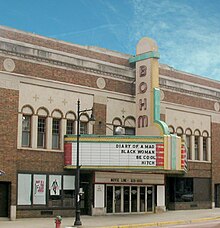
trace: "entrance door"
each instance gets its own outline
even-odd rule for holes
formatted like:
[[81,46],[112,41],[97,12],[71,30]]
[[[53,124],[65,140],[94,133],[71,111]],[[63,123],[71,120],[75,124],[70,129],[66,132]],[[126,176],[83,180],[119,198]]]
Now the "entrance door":
[[140,187],[140,212],[145,212],[146,202],[146,187]]
[[130,210],[130,187],[129,186],[125,186],[124,189],[124,199],[123,197],[124,203],[124,212],[129,212]]
[[107,186],[106,189],[106,201],[107,213],[118,213],[122,212],[126,213],[141,212],[153,212],[154,210],[154,190],[153,186]]
[[215,184],[215,207],[219,208],[220,206],[220,184]]
[[106,196],[107,202],[107,213],[113,213],[113,186],[107,186],[107,192],[106,190],[107,194],[107,198]]
[[89,213],[89,182],[82,182],[81,185],[83,192],[83,193],[80,198],[80,206],[81,214],[84,215],[88,215]]
[[131,189],[131,212],[137,212],[137,201],[138,203],[137,198],[137,187],[136,186],[132,186]]
[[154,199],[153,201],[154,197],[153,190],[153,186],[148,186],[147,189],[147,212],[153,212],[153,211],[154,206],[153,208]]
[[114,193],[115,197],[115,213],[117,213],[121,212],[121,186],[115,186],[115,195]]
[[9,195],[9,183],[5,182],[0,182],[0,217],[7,217],[9,216],[8,209],[8,205],[9,199],[8,201]]

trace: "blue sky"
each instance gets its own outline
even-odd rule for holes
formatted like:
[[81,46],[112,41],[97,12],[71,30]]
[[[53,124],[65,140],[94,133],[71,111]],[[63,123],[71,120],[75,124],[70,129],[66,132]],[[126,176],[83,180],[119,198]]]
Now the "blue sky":
[[135,55],[135,47],[140,38],[147,36],[155,39],[159,47],[160,57],[160,63],[166,64],[179,70],[185,71],[194,74],[211,78],[216,80],[220,80],[220,0],[1,0],[1,5],[0,24],[21,30],[82,45],[97,46],[133,55]]

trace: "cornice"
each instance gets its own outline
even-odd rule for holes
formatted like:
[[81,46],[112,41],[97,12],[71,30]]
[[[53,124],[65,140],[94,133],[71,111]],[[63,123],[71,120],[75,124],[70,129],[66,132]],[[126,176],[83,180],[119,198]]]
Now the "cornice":
[[[107,77],[117,79],[124,80],[128,82],[133,82],[135,75],[132,69],[123,69],[113,66],[106,64],[93,62],[88,60],[81,59],[70,56],[66,53],[60,54],[55,52],[54,53],[52,49],[49,51],[42,50],[38,48],[33,48],[12,43],[0,40],[0,53],[8,56],[9,57],[15,57],[27,61],[31,61],[29,60],[35,61],[39,63],[49,64],[74,70],[81,71],[94,74],[99,75],[103,77]],[[110,70],[104,70],[108,68]]]
[[220,100],[220,91],[219,91],[212,89],[202,87],[195,84],[189,84],[185,82],[181,81],[166,79],[161,77],[160,80],[160,88],[163,90],[167,90],[173,92],[177,92],[182,94],[195,96],[200,98],[204,98],[214,100]]

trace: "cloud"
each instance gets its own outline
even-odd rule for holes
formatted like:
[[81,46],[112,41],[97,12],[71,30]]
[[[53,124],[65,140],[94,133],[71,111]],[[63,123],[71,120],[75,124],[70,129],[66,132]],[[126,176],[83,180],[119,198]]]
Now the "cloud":
[[202,12],[192,4],[190,4],[191,0],[186,3],[186,1],[172,1],[168,0],[160,1],[156,0],[152,1],[144,0],[131,0],[134,8],[134,16],[130,37],[131,43],[137,42],[142,36],[148,36],[156,40],[158,44],[161,57],[160,62],[166,64],[170,65],[177,69],[203,76],[209,76],[216,80],[220,78],[219,70],[220,66],[220,44],[219,46],[220,38],[220,31],[218,23],[220,20],[216,14],[211,15],[207,18],[204,18]]

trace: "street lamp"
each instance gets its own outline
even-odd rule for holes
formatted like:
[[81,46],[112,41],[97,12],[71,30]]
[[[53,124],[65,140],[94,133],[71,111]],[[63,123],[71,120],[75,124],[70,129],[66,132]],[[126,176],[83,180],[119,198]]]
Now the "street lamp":
[[4,174],[6,173],[2,170],[0,170],[0,176],[6,175]]
[[75,187],[75,219],[74,226],[81,226],[82,224],[80,220],[80,173],[79,156],[79,146],[80,128],[80,118],[82,113],[85,113],[89,111],[92,111],[91,115],[89,119],[90,123],[93,124],[95,123],[95,119],[93,113],[93,108],[90,109],[80,110],[80,101],[78,98],[77,105],[77,142],[76,140],[77,146],[77,152],[76,163],[76,170]]

